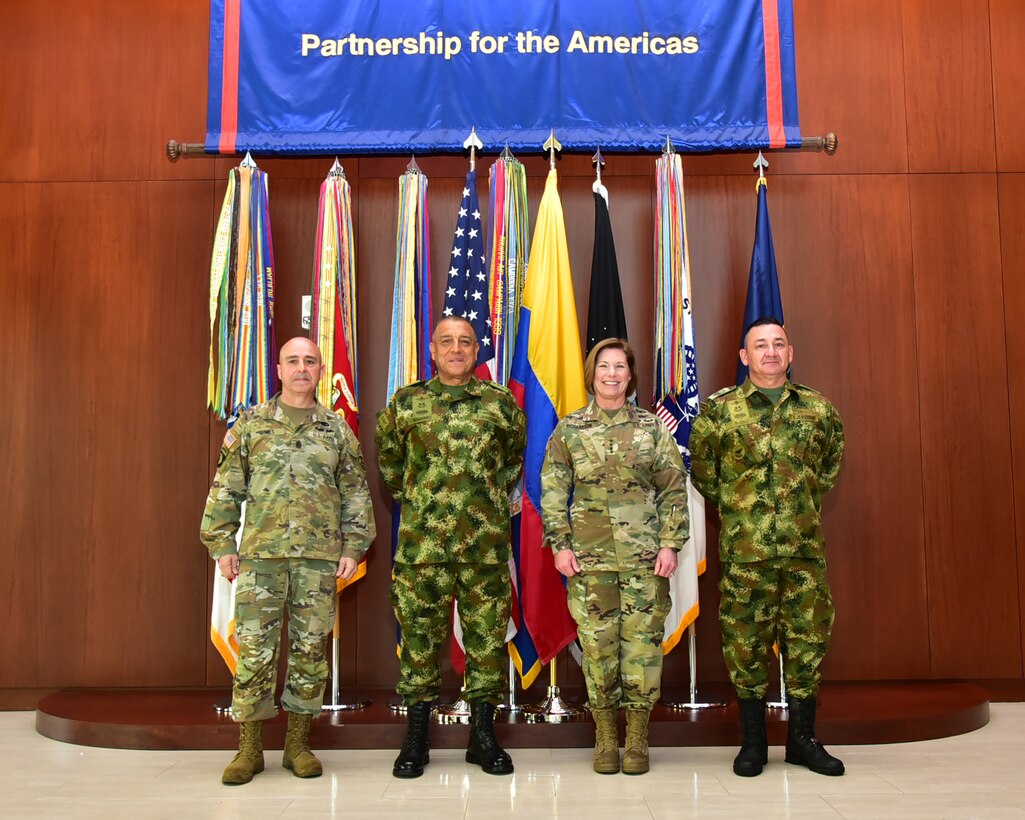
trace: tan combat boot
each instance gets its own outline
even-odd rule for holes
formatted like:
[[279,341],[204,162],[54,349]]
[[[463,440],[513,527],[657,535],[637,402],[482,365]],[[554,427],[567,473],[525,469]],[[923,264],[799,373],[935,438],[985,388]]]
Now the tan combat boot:
[[650,711],[646,709],[626,709],[626,743],[622,768],[624,774],[642,774],[649,771],[648,727]]
[[592,709],[592,714],[595,724],[595,743],[593,759],[593,768],[596,773],[603,774],[614,774],[620,772],[620,764],[617,722],[617,710],[609,707],[604,709]]
[[256,774],[264,771],[264,764],[262,740],[262,721],[245,721],[239,723],[240,731],[239,750],[231,762],[225,769],[222,775],[222,783],[226,785],[240,785],[250,782]]
[[295,776],[302,778],[319,777],[323,771],[322,765],[310,750],[309,741],[309,732],[313,715],[289,712],[282,762],[283,767],[292,771]]

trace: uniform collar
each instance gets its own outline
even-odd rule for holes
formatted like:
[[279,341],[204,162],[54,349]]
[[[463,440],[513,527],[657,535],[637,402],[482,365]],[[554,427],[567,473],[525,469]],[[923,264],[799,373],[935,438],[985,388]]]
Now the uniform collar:
[[[438,397],[448,397],[449,395],[445,389],[446,385],[443,384],[438,376],[433,376],[426,384],[428,390]],[[467,394],[478,397],[483,393],[483,381],[471,374],[470,380],[464,387]]]
[[[760,388],[754,384],[748,376],[738,389],[739,394],[748,399],[754,392],[759,392]],[[788,378],[784,383],[783,387],[784,389],[781,395],[781,400],[792,394],[797,398],[797,392],[794,384]]]
[[[265,419],[272,419],[287,423],[288,418],[280,405],[281,392],[279,392],[270,400],[257,409],[258,414]],[[312,409],[312,413],[315,421],[329,421],[331,413],[320,402],[315,399],[315,404]]]
[[631,401],[626,401],[624,405],[612,413],[598,406],[597,402],[592,398],[587,407],[585,414],[589,420],[598,421],[606,421],[610,424],[617,424],[629,422],[636,422],[639,414],[636,406]]

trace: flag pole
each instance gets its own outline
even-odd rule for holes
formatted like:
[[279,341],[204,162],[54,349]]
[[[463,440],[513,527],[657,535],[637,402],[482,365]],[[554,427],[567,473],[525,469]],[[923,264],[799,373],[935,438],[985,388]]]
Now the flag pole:
[[516,672],[515,667],[511,653],[509,653],[508,662],[508,677],[509,681],[508,698],[508,702],[499,704],[495,707],[497,711],[511,715],[515,715],[523,711],[522,707],[517,704],[515,692],[515,676]]
[[687,627],[688,643],[689,677],[689,700],[681,702],[662,699],[660,704],[672,710],[701,710],[715,708],[724,708],[728,705],[726,701],[712,701],[698,702],[697,697],[697,671],[696,648],[696,632],[695,623],[691,622]]
[[[164,143],[164,153],[169,162],[175,163],[180,159],[196,159],[200,158],[211,159],[227,156],[238,156],[240,152],[207,152],[205,142],[189,142],[170,139]],[[774,153],[803,151],[824,153],[831,157],[838,151],[838,138],[835,132],[830,131],[823,135],[807,136],[802,136],[800,145],[771,149]],[[318,156],[316,152],[308,154],[303,157]]]
[[[528,722],[539,723],[560,723],[575,719],[583,715],[586,710],[580,707],[571,706],[562,699],[557,681],[557,665],[555,657],[549,664],[550,676],[550,683],[546,696],[542,702],[537,705],[523,708]],[[562,146],[552,129],[548,138],[542,147],[549,154],[550,168],[553,172],[556,168],[556,151],[561,152]]]
[[[787,703],[785,678],[784,673],[784,655],[783,648],[779,646],[777,640],[776,647],[779,665],[780,696],[778,701],[770,701],[766,704],[769,708],[785,710],[788,708]],[[766,186],[765,170],[769,164],[760,150],[752,166],[757,171],[759,176],[756,186],[756,191],[762,186]],[[782,320],[782,311],[779,316]],[[787,379],[790,375],[788,370]]]
[[[489,276],[489,292],[494,361],[494,381],[508,387],[512,356],[519,318],[522,273],[527,267],[523,242],[530,229],[525,226],[526,178],[507,143],[489,173],[489,195],[491,226],[486,254]],[[508,641],[508,700],[495,708],[512,716],[523,711],[516,698],[516,658],[521,659],[533,645],[526,630],[523,624]],[[513,583],[515,611],[520,611],[518,583]],[[518,577],[515,560],[510,556],[510,574],[513,581]],[[511,501],[512,516],[518,515],[520,500]]]
[[322,705],[322,711],[327,712],[353,711],[365,708],[371,705],[371,699],[359,700],[343,703],[340,698],[340,680],[341,676],[340,649],[340,634],[341,626],[338,594],[336,593],[335,611],[332,640],[331,703]]
[[[430,294],[429,212],[427,204],[428,180],[419,167],[413,154],[404,174],[399,179],[395,274],[386,401],[390,400],[396,390],[417,380],[432,378],[432,363],[427,351],[427,341],[433,322]],[[400,503],[392,501],[391,558],[394,567],[401,510]],[[408,707],[400,700],[388,703],[393,714],[406,715]],[[397,651],[401,651],[401,628],[396,633]]]
[[784,674],[784,653],[782,647],[778,647],[778,651],[780,680],[780,695],[778,701],[770,701],[766,704],[769,708],[787,710],[788,708],[785,679]]
[[[435,714],[435,720],[441,724],[469,724],[471,717],[471,713],[470,704],[462,697],[460,692],[460,696],[453,702],[448,704],[441,704],[436,707]],[[465,689],[466,678],[464,672],[463,679],[463,689]]]
[[592,187],[594,192],[600,192],[602,187],[601,174],[601,168],[605,165],[605,161],[598,145],[594,155],[592,156],[591,161],[595,166],[596,175],[596,179]]
[[475,127],[472,127],[470,133],[467,138],[463,143],[463,148],[469,148],[470,152],[470,171],[475,170],[476,156],[476,150],[482,150],[483,145],[475,131]]
[[543,149],[549,153],[550,165],[551,170],[555,170],[556,166],[556,161],[555,152],[557,151],[561,152],[562,146],[555,136],[554,129],[552,129],[549,137],[543,145]]
[[560,689],[557,683],[557,659],[553,658],[549,664],[550,674],[550,682],[545,699],[537,705],[525,707],[524,712],[527,723],[562,723],[578,719],[586,713],[586,708],[573,706],[567,703],[561,698]]
[[[659,199],[656,226],[656,352],[657,368],[654,400],[656,413],[672,434],[689,470],[688,438],[691,418],[697,414],[696,356],[688,310],[681,301],[690,295],[690,271],[683,190],[682,165],[668,133],[662,155],[656,168],[656,182]],[[696,516],[703,516],[705,510],[691,497],[691,530],[688,538],[689,550],[698,550],[693,569],[680,564],[677,578],[669,584],[674,609],[679,605],[686,614],[669,625],[675,637],[662,648],[665,653],[676,645],[676,634],[686,616],[689,677],[689,699],[685,701],[660,700],[661,704],[673,710],[699,710],[725,707],[726,703],[714,701],[699,702],[697,698],[696,608],[698,604],[697,579],[704,568],[704,526],[698,526]],[[686,572],[693,572],[693,584],[689,586],[681,582]],[[688,366],[688,350],[693,360]]]

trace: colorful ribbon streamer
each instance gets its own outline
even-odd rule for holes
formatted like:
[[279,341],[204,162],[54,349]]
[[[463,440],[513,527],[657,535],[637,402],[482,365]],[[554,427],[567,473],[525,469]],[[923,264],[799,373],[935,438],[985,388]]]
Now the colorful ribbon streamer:
[[217,226],[211,264],[209,309],[211,340],[209,356],[207,405],[222,419],[267,400],[273,395],[276,382],[274,363],[274,261],[269,218],[268,177],[253,165],[243,164],[229,172],[228,187]]

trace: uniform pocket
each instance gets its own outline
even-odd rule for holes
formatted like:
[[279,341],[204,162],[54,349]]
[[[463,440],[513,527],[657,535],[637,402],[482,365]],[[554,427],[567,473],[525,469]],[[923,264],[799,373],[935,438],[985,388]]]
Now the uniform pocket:
[[770,433],[757,425],[745,424],[728,430],[724,433],[721,444],[721,458],[723,471],[728,475],[739,475],[754,467],[764,463],[768,458],[770,449]]

